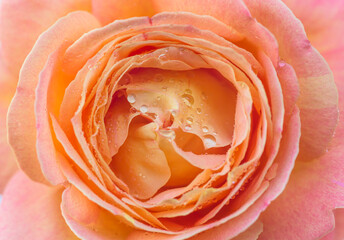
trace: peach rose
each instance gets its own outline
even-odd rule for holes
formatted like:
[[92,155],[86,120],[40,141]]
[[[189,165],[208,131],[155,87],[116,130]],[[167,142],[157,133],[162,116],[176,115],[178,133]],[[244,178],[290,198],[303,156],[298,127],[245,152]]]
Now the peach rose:
[[[47,1],[1,0],[0,112],[2,185],[13,175],[6,187],[0,208],[0,239],[268,239],[343,239],[344,214],[343,121],[338,122],[339,112],[343,111],[344,81],[344,45],[341,37],[344,33],[344,2],[339,0],[328,1],[308,0],[301,1],[255,0],[145,0],[77,0]],[[6,141],[6,129],[14,155]],[[21,170],[16,170],[15,158]]]

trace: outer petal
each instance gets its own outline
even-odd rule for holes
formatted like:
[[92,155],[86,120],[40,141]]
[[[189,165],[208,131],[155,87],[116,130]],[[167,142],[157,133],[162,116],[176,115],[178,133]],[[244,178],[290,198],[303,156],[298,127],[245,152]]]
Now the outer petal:
[[8,69],[4,66],[3,62],[2,53],[0,49],[0,167],[1,165],[0,172],[0,192],[1,194],[6,184],[10,177],[14,174],[17,169],[17,166],[14,155],[8,143],[7,138],[6,122],[7,114],[8,107],[11,99],[14,93],[16,84],[16,79],[9,73]]
[[49,55],[57,49],[62,44],[69,41],[72,42],[76,40],[83,34],[97,27],[99,23],[94,17],[86,12],[74,12],[62,18],[53,25],[50,29],[40,36],[33,49],[27,58],[21,70],[19,82],[16,93],[10,107],[8,120],[9,134],[9,139],[10,143],[14,149],[21,168],[33,179],[37,181],[44,181],[44,177],[41,171],[36,152],[36,124],[34,112],[35,93],[35,89],[37,85],[40,73],[44,66]]
[[[284,0],[288,7],[290,7],[294,14],[300,19],[304,26],[308,37],[313,45],[319,50],[329,64],[331,69],[332,70],[339,94],[340,122],[343,122],[344,98],[344,62],[341,60],[344,59],[344,42],[342,38],[344,34],[344,1],[338,0],[322,1],[324,0],[306,0],[301,2],[294,0]],[[343,134],[344,127],[340,127],[336,129],[337,133]],[[341,139],[336,143],[332,141],[333,144],[340,144]],[[311,7],[312,11],[306,11],[306,9],[310,9]]]
[[301,123],[302,132],[300,146],[300,157],[304,160],[310,160],[323,154],[332,138],[338,119],[338,96],[332,73],[328,66],[322,57],[310,44],[305,33],[302,25],[291,12],[282,2],[275,0],[260,1],[254,0],[244,0],[254,17],[271,31],[278,40],[281,58],[293,66],[299,81],[300,89],[300,96],[298,100],[298,105],[300,109]]
[[[344,206],[344,192],[343,161],[344,153],[343,149],[344,121],[340,120],[336,130],[335,136],[332,140],[331,145],[331,149],[322,157],[307,164],[298,162],[285,191],[268,209],[263,215],[264,231],[260,239],[273,239],[273,237],[284,233],[286,238],[298,239],[316,239],[326,234],[336,225],[336,229],[343,229],[344,223],[337,221],[337,215],[335,224],[331,209],[336,207],[340,207]],[[343,119],[344,107],[344,63],[338,59],[343,59],[344,55],[343,41],[341,37],[344,32],[344,15],[339,12],[344,10],[343,5],[344,1],[319,1],[315,0],[303,1],[286,0],[285,2],[302,21],[305,26],[307,34],[311,41],[321,52],[328,62],[334,74],[334,78],[339,92],[339,99],[340,119]],[[327,239],[342,239],[340,238],[334,238],[336,231],[327,236]],[[312,11],[304,10],[312,8]],[[292,198],[289,196],[298,196]]]
[[61,205],[62,213],[67,223],[77,236],[83,239],[97,239],[101,240],[112,239],[126,239],[126,237],[131,230],[131,228],[121,222],[111,213],[103,209],[93,202],[92,202],[74,187],[72,186],[65,190],[62,197],[62,203]]
[[72,11],[81,10],[90,11],[91,7],[91,0],[61,0],[57,1],[45,0],[33,0],[29,1],[21,0],[1,0],[0,19],[0,40],[4,48],[4,56],[6,60],[6,64],[14,76],[17,77],[20,69],[24,60],[40,34],[48,28],[57,20]]
[[323,240],[339,240],[344,239],[344,208],[338,208],[333,211],[335,219],[335,226],[332,232],[331,232],[322,238],[320,239]]
[[0,207],[0,240],[15,239],[77,239],[66,224],[61,214],[60,205],[62,192],[60,188],[51,188],[41,184],[33,182],[23,172],[19,171],[15,175],[10,181],[5,191]]
[[111,22],[117,19],[124,19],[132,17],[149,16],[154,15],[154,6],[152,0],[107,0],[92,0],[92,11],[94,15],[98,18],[103,25],[109,24]]

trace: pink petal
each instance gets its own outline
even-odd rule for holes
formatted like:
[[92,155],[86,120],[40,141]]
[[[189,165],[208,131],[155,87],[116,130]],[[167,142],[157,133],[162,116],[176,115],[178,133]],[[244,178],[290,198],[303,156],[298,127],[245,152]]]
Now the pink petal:
[[35,0],[31,1],[19,0],[3,0],[1,3],[0,17],[1,15],[0,26],[1,31],[0,36],[0,40],[3,45],[5,61],[10,70],[15,77],[17,77],[24,60],[34,45],[39,35],[49,28],[56,21],[70,12],[80,10],[90,11],[91,7],[91,0],[64,0],[53,2],[49,0]]
[[34,182],[25,175],[22,171],[18,171],[10,181],[4,193],[0,208],[0,240],[17,239],[73,239],[77,239],[73,233],[72,233],[62,217],[60,207],[62,188],[51,188],[39,183]]
[[[268,208],[262,215],[262,221],[264,225],[264,231],[259,239],[274,239],[282,235],[287,239],[317,239],[330,231],[334,225],[334,220],[331,211],[334,208],[339,207],[344,205],[344,185],[343,164],[344,150],[342,146],[338,145],[330,150],[323,156],[310,162],[297,162],[287,186],[283,192]],[[336,138],[339,138],[343,136],[336,136]]]
[[[300,158],[303,160],[310,160],[323,154],[332,138],[333,133],[337,123],[338,113],[337,108],[338,96],[332,74],[327,64],[322,57],[311,45],[304,31],[302,24],[282,2],[271,0],[264,1],[250,0],[244,0],[253,16],[273,33],[279,43],[280,57],[293,67],[299,80],[300,90],[300,96],[298,100],[298,105],[300,109],[302,135],[300,145]],[[314,117],[316,115],[316,122]]]
[[10,178],[17,170],[17,164],[13,153],[7,140],[7,129],[6,125],[7,115],[8,108],[12,97],[15,91],[16,83],[16,78],[11,75],[6,67],[4,66],[2,52],[0,48],[0,167],[1,165],[0,172],[0,194],[4,189],[7,182]]
[[338,208],[333,210],[333,214],[335,219],[335,225],[333,231],[332,231],[321,239],[322,240],[339,240],[344,239],[344,208]]

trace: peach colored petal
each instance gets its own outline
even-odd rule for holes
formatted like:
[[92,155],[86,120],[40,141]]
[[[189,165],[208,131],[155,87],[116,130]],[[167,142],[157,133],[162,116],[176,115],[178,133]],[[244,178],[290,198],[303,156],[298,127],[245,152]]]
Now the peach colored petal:
[[[232,239],[234,240],[257,240],[259,236],[263,231],[263,224],[259,221],[257,221],[253,224],[247,229],[243,232],[241,233],[237,236]],[[221,236],[221,232],[219,235]]]
[[174,189],[179,186],[184,186],[186,185],[195,179],[200,172],[201,170],[193,166],[176,152],[172,146],[170,141],[164,138],[159,141],[159,146],[160,148],[164,153],[166,157],[171,173],[171,175],[168,182],[167,182],[165,186],[168,187],[174,187]]
[[130,227],[126,225],[110,213],[101,208],[96,204],[92,202],[74,187],[72,186],[63,191],[61,207],[62,213],[67,223],[71,229],[79,238],[86,239],[99,239],[103,240],[108,239],[125,239],[127,234],[131,231]]
[[[298,100],[298,105],[300,109],[302,128],[302,134],[300,146],[300,158],[304,160],[310,160],[324,153],[331,139],[338,120],[338,95],[331,71],[322,57],[311,45],[305,33],[301,23],[283,3],[273,0],[264,1],[264,2],[253,0],[244,0],[253,16],[273,33],[277,38],[279,45],[281,58],[288,63],[292,65],[299,80],[300,90],[300,96]],[[314,116],[318,119],[314,122]],[[316,127],[317,131],[313,131]]]
[[25,175],[22,171],[18,171],[10,181],[4,193],[0,207],[0,240],[11,239],[77,239],[77,237],[72,233],[62,217],[59,205],[60,205],[62,190],[61,188],[51,188],[39,183],[34,182]]
[[111,157],[115,155],[118,151],[125,141],[128,135],[129,130],[129,126],[133,118],[140,113],[132,114],[130,111],[130,105],[124,97],[114,98],[105,117],[104,122],[105,120],[106,130],[110,151]]
[[40,73],[36,91],[35,111],[37,140],[36,145],[37,156],[43,173],[47,180],[51,183],[55,185],[63,183],[66,179],[61,172],[56,154],[55,146],[53,140],[53,132],[52,134],[49,118],[49,111],[51,111],[51,104],[49,90],[52,86],[52,82],[64,77],[59,75],[57,70],[60,66],[62,57],[68,44],[63,44],[59,49],[52,53],[50,55],[44,68]]
[[221,21],[232,28],[263,49],[271,59],[275,65],[278,60],[278,45],[273,35],[251,16],[250,12],[242,1],[210,0],[201,0],[196,2],[192,0],[177,0],[173,1],[165,0],[155,0],[154,4],[156,12],[171,11],[186,11],[202,15],[210,15]]
[[0,16],[1,21],[0,30],[0,40],[4,48],[4,55],[6,63],[13,75],[17,77],[24,60],[34,45],[39,35],[49,28],[56,21],[70,12],[79,10],[90,11],[91,9],[91,0],[63,0],[55,2],[48,0],[39,1],[11,0],[1,1]]
[[126,141],[117,154],[114,156],[110,166],[118,177],[124,181],[129,187],[130,194],[140,199],[146,199],[152,197],[160,188],[166,184],[171,174],[164,152],[160,150],[157,140],[157,136],[155,132],[156,124],[154,123],[148,123],[133,122],[130,127],[128,137]]
[[40,37],[25,62],[21,71],[19,84],[14,98],[11,104],[8,121],[9,133],[9,140],[16,153],[17,158],[21,168],[33,179],[39,181],[45,181],[41,171],[36,152],[36,126],[34,112],[35,90],[38,80],[40,72],[43,68],[50,53],[60,46],[65,41],[74,41],[80,37],[83,33],[87,32],[96,27],[99,26],[97,20],[91,15],[85,12],[74,12],[62,18],[44,33]]
[[132,17],[151,16],[155,14],[153,2],[152,0],[147,0],[143,1],[139,0],[102,0],[100,1],[96,0],[92,0],[92,11],[94,15],[98,18],[103,25],[109,24],[111,22],[118,19],[124,19]]

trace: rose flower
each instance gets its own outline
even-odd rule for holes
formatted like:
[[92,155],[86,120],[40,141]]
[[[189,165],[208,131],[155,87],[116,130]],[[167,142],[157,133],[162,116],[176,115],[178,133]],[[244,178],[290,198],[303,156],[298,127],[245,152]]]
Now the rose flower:
[[0,209],[0,239],[279,239],[343,239],[344,197],[343,142],[343,122],[337,121],[343,106],[343,43],[339,36],[344,34],[344,2],[332,1],[224,0],[146,0],[49,1],[1,0],[1,53],[1,137],[2,189],[13,174],[5,189]]

